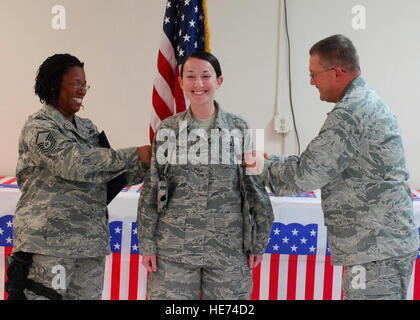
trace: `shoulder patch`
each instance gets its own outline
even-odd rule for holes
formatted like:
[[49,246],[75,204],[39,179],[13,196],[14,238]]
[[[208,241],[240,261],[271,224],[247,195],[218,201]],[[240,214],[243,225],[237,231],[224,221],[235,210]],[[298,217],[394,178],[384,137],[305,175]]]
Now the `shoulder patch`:
[[56,143],[55,139],[50,131],[42,131],[37,133],[36,144],[39,149],[44,153],[47,153],[53,149]]

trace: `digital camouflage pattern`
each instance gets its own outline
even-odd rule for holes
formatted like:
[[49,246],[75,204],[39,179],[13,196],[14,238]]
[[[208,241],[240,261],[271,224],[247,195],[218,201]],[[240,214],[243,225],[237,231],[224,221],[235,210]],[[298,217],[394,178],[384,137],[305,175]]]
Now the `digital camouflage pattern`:
[[[54,256],[49,256],[34,254],[32,258],[33,262],[29,268],[28,278],[35,282],[43,285],[48,288],[54,289],[57,293],[61,295],[63,300],[100,300],[102,296],[105,262],[106,256],[82,258],[58,258]],[[37,294],[31,290],[25,289],[24,292],[27,300],[49,300],[45,296]]]
[[137,148],[131,148],[116,150],[99,147],[97,127],[89,120],[75,116],[75,126],[69,121],[55,108],[45,104],[41,110],[29,117],[23,128],[19,141],[19,157],[16,170],[17,183],[22,194],[18,202],[14,216],[14,252],[21,251],[61,257],[95,257],[109,254],[109,232],[106,201],[106,190],[108,181],[125,172],[129,185],[140,183],[149,165],[139,162]]
[[405,300],[407,297],[407,293],[417,255],[417,251],[403,256],[377,261],[370,262],[360,265],[344,267],[343,280],[343,300]]
[[414,221],[412,196],[408,181],[409,175],[406,163],[403,142],[397,120],[388,107],[381,99],[366,83],[362,77],[358,77],[349,84],[342,94],[337,104],[329,114],[317,137],[311,141],[300,157],[292,156],[275,161],[266,161],[262,178],[275,194],[284,195],[315,190],[321,188],[322,206],[331,254],[332,263],[340,265],[352,265],[406,255],[417,250],[419,246],[417,229]]
[[[244,225],[242,212],[243,204],[239,180],[239,170],[243,170],[242,161],[242,145],[238,150],[233,138],[227,145],[222,143],[222,138],[214,141],[210,138],[204,140],[193,135],[193,131],[200,128],[193,118],[191,109],[162,121],[155,135],[150,174],[145,180],[139,203],[137,220],[140,252],[143,256],[155,254],[168,260],[195,265],[225,265],[228,259],[239,265],[246,264],[247,254],[244,250]],[[257,176],[246,176],[244,182],[248,195],[248,203],[255,213],[256,237],[248,253],[253,254],[264,254],[274,218],[269,197]],[[243,136],[248,124],[238,116],[225,112],[216,104],[218,111],[213,130],[218,130],[221,136],[237,129]],[[160,151],[168,139],[159,142],[159,131],[169,129],[176,133],[176,147],[174,153],[175,161],[168,165],[158,160]],[[165,180],[165,167],[167,167],[167,175],[168,198],[164,210],[158,213],[157,202],[159,181]],[[195,162],[193,157],[198,154],[207,158],[207,163]],[[179,138],[188,136],[186,151]],[[222,155],[229,154],[230,163],[222,162]],[[217,154],[217,159],[210,159]],[[217,148],[217,153],[211,152]],[[167,159],[172,159],[169,153]],[[234,161],[239,159],[239,164]]]
[[227,259],[223,265],[206,264],[204,269],[201,266],[178,263],[170,260],[163,259],[158,256],[157,263],[158,267],[156,272],[150,273],[147,283],[147,291],[148,299],[153,300],[199,300],[200,298],[204,300],[216,300],[220,299],[229,300],[249,300],[252,292],[253,283],[252,280],[252,269],[245,263],[238,265]]

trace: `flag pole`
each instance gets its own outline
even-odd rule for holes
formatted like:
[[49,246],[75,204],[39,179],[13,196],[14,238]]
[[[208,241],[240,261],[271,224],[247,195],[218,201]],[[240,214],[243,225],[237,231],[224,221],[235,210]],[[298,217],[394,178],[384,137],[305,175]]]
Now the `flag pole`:
[[205,50],[203,51],[210,52],[211,52],[210,43],[210,31],[208,23],[208,18],[207,4],[207,0],[203,0],[202,3],[204,15],[204,24],[205,42]]

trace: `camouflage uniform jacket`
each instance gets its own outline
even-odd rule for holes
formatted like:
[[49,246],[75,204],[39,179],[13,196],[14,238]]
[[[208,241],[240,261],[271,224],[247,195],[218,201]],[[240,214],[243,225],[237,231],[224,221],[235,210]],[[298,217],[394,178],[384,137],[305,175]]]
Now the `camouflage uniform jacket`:
[[17,181],[22,194],[18,202],[14,216],[14,251],[23,251],[60,257],[95,257],[109,254],[109,232],[106,199],[107,181],[125,172],[129,184],[140,183],[149,165],[138,161],[138,148],[131,148],[116,150],[99,147],[97,127],[89,120],[74,116],[76,126],[69,121],[55,108],[45,104],[42,109],[29,117],[22,130],[19,142],[19,157],[16,170]]
[[332,260],[333,264],[352,265],[404,255],[418,249],[418,233],[414,222],[412,196],[408,183],[409,176],[401,133],[396,119],[388,107],[381,99],[365,82],[363,78],[358,77],[347,86],[336,105],[329,114],[317,137],[311,141],[300,157],[292,156],[276,161],[266,161],[262,179],[279,196],[298,192],[309,191],[321,188],[322,206]]
[[[205,263],[206,256],[211,264],[222,265],[226,263],[227,255],[231,260],[238,256],[242,261],[247,258],[243,248],[244,240],[241,191],[239,185],[239,174],[242,169],[242,147],[238,153],[239,164],[233,161],[236,146],[231,142],[223,146],[221,137],[212,141],[211,134],[202,139],[194,135],[194,129],[200,129],[189,108],[186,112],[177,114],[161,122],[154,139],[150,177],[145,178],[142,194],[139,199],[138,216],[138,231],[140,252],[144,255],[156,254],[175,261],[194,264]],[[255,213],[256,237],[248,254],[264,254],[274,218],[270,200],[264,187],[256,176],[244,176],[244,182],[249,206],[253,208]],[[166,128],[175,133],[172,142],[177,142],[173,154],[177,161],[167,166],[168,197],[165,211],[158,212],[157,204],[158,186],[159,181],[165,179],[165,163],[157,160],[159,151],[166,143],[157,138]],[[216,103],[218,111],[214,126],[208,131],[217,130],[221,135],[237,130],[244,136],[248,124],[238,116],[223,111]],[[193,163],[193,157],[199,149],[207,159],[212,157],[213,161]],[[182,146],[182,136],[187,140],[188,134],[188,161],[181,159],[187,155]],[[221,153],[229,155],[231,161],[222,163]],[[215,148],[221,152],[212,153]],[[199,148],[201,140],[203,148]]]

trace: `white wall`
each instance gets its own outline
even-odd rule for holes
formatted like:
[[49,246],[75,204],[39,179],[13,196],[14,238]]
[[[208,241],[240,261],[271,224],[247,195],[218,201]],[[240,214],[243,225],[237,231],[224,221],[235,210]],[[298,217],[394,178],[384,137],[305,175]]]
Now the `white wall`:
[[[17,143],[20,130],[27,116],[39,109],[40,104],[33,92],[35,71],[45,58],[55,53],[68,52],[77,56],[84,62],[88,81],[92,87],[83,101],[86,107],[78,115],[92,119],[99,128],[106,131],[112,145],[117,148],[148,143],[148,130],[151,106],[151,96],[166,0],[64,0],[60,1],[40,0],[0,0],[0,90],[2,98],[0,105],[0,175],[13,175],[17,158]],[[302,152],[311,139],[316,136],[332,105],[319,101],[318,91],[309,85],[308,68],[309,59],[308,50],[317,41],[332,34],[343,33],[352,39],[359,51],[363,76],[390,106],[399,120],[405,142],[412,187],[420,188],[420,167],[416,163],[420,156],[420,148],[416,145],[418,128],[416,94],[420,79],[420,44],[418,35],[420,4],[419,0],[287,0],[291,45],[292,93]],[[225,80],[217,98],[225,109],[244,116],[252,127],[265,129],[265,148],[269,153],[281,153],[280,137],[273,132],[272,121],[275,108],[278,4],[278,0],[207,0],[212,52],[220,59]],[[283,18],[281,23],[280,64],[278,110],[291,126],[287,78],[287,57]],[[51,8],[59,3],[66,8],[66,30],[53,30]],[[366,10],[366,30],[355,30],[352,25],[354,5],[362,5]],[[286,138],[286,154],[297,153],[295,137],[292,131]]]

